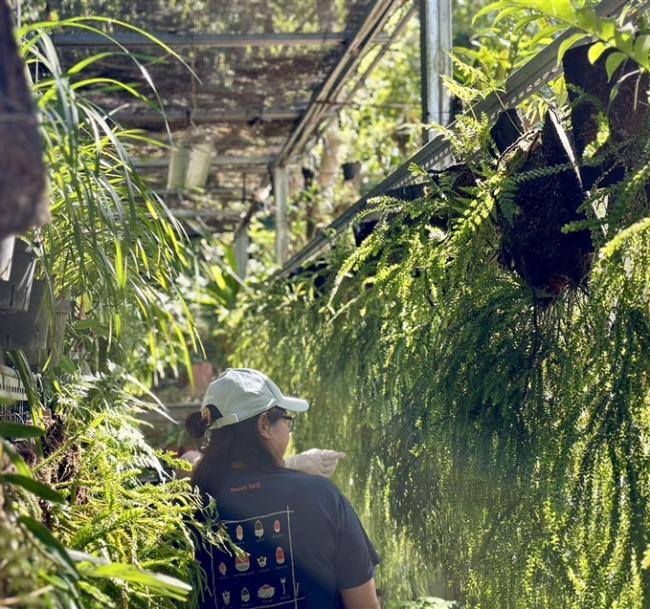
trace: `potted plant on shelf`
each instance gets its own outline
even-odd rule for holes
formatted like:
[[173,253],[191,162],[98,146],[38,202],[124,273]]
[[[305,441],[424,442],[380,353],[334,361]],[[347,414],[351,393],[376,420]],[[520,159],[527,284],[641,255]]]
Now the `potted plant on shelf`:
[[190,149],[183,147],[173,148],[171,152],[167,182],[167,191],[182,189],[185,187],[185,182],[190,156]]
[[189,162],[185,177],[185,187],[189,189],[196,188],[202,188],[206,185],[210,170],[210,166],[213,158],[214,152],[213,147],[207,143],[201,143],[192,147],[189,157]]

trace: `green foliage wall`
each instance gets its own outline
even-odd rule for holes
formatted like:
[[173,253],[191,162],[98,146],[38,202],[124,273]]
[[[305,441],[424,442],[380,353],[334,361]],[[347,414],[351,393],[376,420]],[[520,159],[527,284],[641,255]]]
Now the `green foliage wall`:
[[[487,122],[466,121],[457,138],[479,180],[474,187],[458,190],[452,182],[432,185],[426,198],[409,204],[387,200],[376,205],[384,217],[372,235],[342,263],[332,258],[330,270],[303,274],[245,301],[232,328],[237,349],[230,363],[264,369],[285,390],[309,397],[314,408],[298,422],[297,447],[322,446],[347,451],[336,480],[360,511],[384,559],[377,576],[391,606],[423,593],[443,595],[475,608],[643,608],[650,597],[650,572],[642,567],[650,530],[650,469],[648,465],[650,430],[650,227],[646,171],[648,143],[639,135],[642,153],[624,181],[591,194],[609,197],[611,210],[623,205],[625,212],[591,220],[595,242],[602,243],[584,285],[550,296],[533,290],[500,262],[498,216],[511,206],[513,181],[486,153]],[[442,572],[446,585],[434,582]]]
[[585,294],[568,294],[552,305],[536,304],[531,291],[493,263],[474,270],[464,283],[426,282],[433,258],[425,221],[402,242],[402,259],[398,265],[382,260],[373,276],[346,279],[345,293],[329,303],[302,285],[278,290],[268,302],[248,304],[239,327],[239,348],[233,363],[264,369],[286,389],[308,395],[314,406],[298,430],[299,447],[326,446],[347,451],[337,479],[363,513],[383,553],[380,582],[392,598],[425,592],[434,565],[444,564],[451,595],[477,607],[642,607],[649,581],[639,567],[648,537],[648,469],[650,329],[650,221],[644,220],[623,232],[602,249]]

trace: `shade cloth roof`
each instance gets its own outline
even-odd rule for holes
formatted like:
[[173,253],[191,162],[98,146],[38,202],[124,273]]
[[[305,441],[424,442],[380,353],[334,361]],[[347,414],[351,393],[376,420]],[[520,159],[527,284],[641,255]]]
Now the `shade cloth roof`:
[[[176,144],[210,143],[217,154],[208,186],[220,190],[219,200],[241,199],[241,190],[254,191],[269,182],[268,166],[296,158],[326,116],[336,109],[337,96],[325,93],[339,91],[346,79],[350,79],[361,56],[376,44],[387,44],[387,36],[382,31],[389,18],[404,5],[404,0],[119,0],[51,0],[48,6],[62,18],[84,15],[96,15],[124,21],[158,37],[180,54],[185,64],[142,36],[114,25],[99,24],[133,53],[148,72],[167,116],[167,126],[158,111],[116,90],[95,93],[97,102],[114,113],[120,124],[147,129],[152,137],[168,144],[170,131]],[[56,34],[54,38],[65,66],[106,49],[106,41],[90,32],[72,30]],[[130,57],[115,52],[90,66],[92,73],[137,85],[148,98],[153,94],[143,83],[142,72]],[[146,162],[143,166],[160,188],[164,187],[169,150],[143,146],[138,152]]]

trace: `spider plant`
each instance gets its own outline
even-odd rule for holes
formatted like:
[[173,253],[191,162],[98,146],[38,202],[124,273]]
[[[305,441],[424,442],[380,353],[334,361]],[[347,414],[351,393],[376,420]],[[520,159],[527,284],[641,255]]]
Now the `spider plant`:
[[[50,307],[60,296],[74,299],[76,320],[66,332],[65,354],[58,367],[46,365],[39,393],[34,383],[26,383],[36,426],[3,425],[0,432],[0,606],[89,607],[168,607],[185,600],[201,573],[193,569],[194,534],[218,544],[219,538],[192,521],[197,505],[186,482],[170,480],[165,465],[141,437],[135,416],[145,405],[134,396],[146,393],[146,384],[164,369],[184,363],[191,375],[189,350],[200,347],[191,315],[176,282],[193,261],[182,229],[165,205],[136,172],[129,156],[130,145],[143,137],[138,132],[123,130],[86,93],[99,87],[116,87],[146,101],[136,87],[110,79],[84,76],[85,69],[110,54],[101,53],[64,68],[48,33],[55,28],[72,27],[99,32],[98,22],[129,27],[106,19],[76,19],[29,25],[18,31],[39,111],[50,187],[51,223],[27,236],[39,253],[42,275],[48,282]],[[25,380],[31,377],[23,355],[15,352],[13,360]],[[136,59],[118,45],[114,53]],[[153,480],[142,479],[144,470],[155,472]],[[143,67],[143,79],[151,84]]]
[[[123,129],[91,99],[89,93],[109,87],[126,92],[147,103],[152,104],[135,86],[108,77],[86,76],[89,67],[111,55],[126,55],[140,66],[144,81],[150,85],[154,100],[158,95],[144,68],[123,46],[85,58],[68,67],[64,66],[49,36],[50,30],[67,27],[100,32],[96,22],[135,28],[111,20],[78,18],[59,22],[39,23],[22,28],[18,33],[24,41],[23,53],[33,81],[33,87],[41,117],[49,179],[52,222],[32,235],[41,257],[43,271],[56,298],[63,296],[76,301],[78,318],[69,334],[68,353],[83,359],[91,371],[103,370],[108,360],[133,360],[129,347],[139,343],[147,345],[146,366],[139,367],[144,375],[155,376],[168,365],[175,369],[182,363],[190,368],[189,350],[199,348],[192,318],[175,280],[189,266],[191,253],[187,248],[184,231],[161,199],[139,176],[130,158],[133,143],[146,139],[140,132]],[[143,353],[138,349],[137,360],[142,361]],[[173,57],[178,57],[170,48],[164,47]]]

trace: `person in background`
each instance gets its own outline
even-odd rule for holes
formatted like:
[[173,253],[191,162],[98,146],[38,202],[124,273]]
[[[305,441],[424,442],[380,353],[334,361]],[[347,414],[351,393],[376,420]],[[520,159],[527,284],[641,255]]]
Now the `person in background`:
[[277,385],[262,373],[251,369],[228,369],[208,387],[201,411],[189,416],[185,425],[193,436],[201,437],[209,430],[210,440],[202,458],[193,471],[192,482],[204,494],[216,499],[220,521],[236,546],[236,552],[229,553],[215,548],[199,548],[197,558],[208,576],[200,607],[243,609],[263,606],[302,609],[379,609],[374,574],[379,559],[352,506],[335,485],[325,477],[336,468],[317,449],[304,456],[303,462],[317,464],[318,476],[285,467],[284,456],[296,413],[305,412],[310,405],[304,400],[283,395]]

